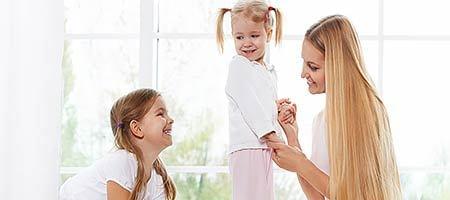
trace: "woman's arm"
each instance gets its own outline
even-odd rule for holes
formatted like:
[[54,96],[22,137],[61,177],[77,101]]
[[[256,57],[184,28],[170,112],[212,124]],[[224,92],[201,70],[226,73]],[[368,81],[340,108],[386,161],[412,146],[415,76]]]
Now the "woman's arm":
[[[273,159],[276,164],[282,168],[292,172],[296,172],[299,177],[300,175],[299,181],[303,188],[304,185],[307,193],[308,192],[307,196],[315,197],[317,194],[313,192],[309,193],[314,189],[323,196],[329,198],[328,186],[329,184],[329,176],[327,175],[313,164],[310,160],[307,159],[305,155],[301,152],[299,148],[290,146],[279,142],[274,142],[268,141],[268,146],[274,149],[275,153]],[[312,187],[308,187],[308,184],[303,185],[302,182],[306,182]]]
[[[277,105],[279,112],[278,119],[286,135],[288,144],[289,146],[297,148],[301,153],[301,148],[300,144],[298,140],[298,126],[296,120],[296,115],[297,109],[296,105],[291,103],[288,99],[281,99],[277,101]],[[328,181],[329,177],[325,174],[326,178],[322,176],[323,172],[318,169],[317,177],[326,181],[320,181],[315,186],[319,188],[319,191],[309,183],[306,178],[302,177],[301,173],[297,172],[297,177],[300,184],[307,198],[311,200],[324,199],[324,196],[330,196],[325,194],[327,193]],[[274,159],[274,160],[279,166],[283,168],[278,162],[278,160]],[[273,143],[278,143],[278,141],[268,140]],[[325,189],[320,189],[324,187],[321,185],[325,185]],[[279,157],[275,157],[278,159],[280,159]],[[303,155],[304,159],[306,157]],[[321,183],[325,182],[325,184]],[[311,176],[314,177],[315,175]]]
[[307,198],[307,199],[312,200],[323,200],[324,198],[324,196],[308,183],[305,179],[301,177],[299,173],[297,173],[297,177],[300,184]]
[[[297,177],[302,189],[306,196],[308,200],[323,200],[324,196],[306,181],[300,174],[301,173],[297,173]],[[289,147],[290,146],[295,147],[301,150],[301,148],[300,144],[298,140],[298,135],[297,130],[299,129],[295,126],[296,122],[293,127],[283,127],[285,131]]]
[[107,181],[107,200],[128,200],[131,194],[130,192],[121,186],[117,183],[113,181]]

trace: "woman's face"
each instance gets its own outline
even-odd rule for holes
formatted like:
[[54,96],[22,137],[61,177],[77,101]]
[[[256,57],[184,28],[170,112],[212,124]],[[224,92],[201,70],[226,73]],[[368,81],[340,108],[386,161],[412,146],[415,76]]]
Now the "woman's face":
[[312,94],[320,94],[325,92],[325,58],[323,54],[319,50],[315,48],[309,40],[305,39],[302,46],[302,53],[303,65],[302,69],[301,78],[305,78],[309,87],[309,92]]

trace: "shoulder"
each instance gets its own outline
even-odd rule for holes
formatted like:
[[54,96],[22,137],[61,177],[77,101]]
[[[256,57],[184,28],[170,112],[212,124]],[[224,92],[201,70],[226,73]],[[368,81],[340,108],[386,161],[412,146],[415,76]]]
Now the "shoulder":
[[254,64],[251,61],[244,57],[240,55],[235,55],[230,62],[229,67],[230,72],[234,72],[243,73],[250,72],[255,70]]
[[122,149],[118,150],[116,150],[107,154],[103,159],[99,161],[99,164],[102,165],[102,164],[111,166],[126,167],[130,167],[130,165],[134,164],[133,161],[135,161],[135,157],[134,154]]
[[233,57],[230,62],[230,65],[250,65],[250,66],[252,65],[251,61],[246,58],[246,57],[240,55],[237,55],[233,56]]
[[324,112],[323,110],[321,111],[314,117],[313,122],[313,130],[324,129],[324,125],[325,119]]
[[125,188],[130,189],[133,187],[136,174],[137,174],[137,162],[135,158],[134,154],[131,153],[125,150],[117,150],[105,156],[97,165],[97,169],[99,174],[107,181],[113,181]]
[[161,175],[159,175],[153,168],[152,172],[151,177],[147,186],[147,195],[151,195],[151,199],[158,200],[165,200],[166,195],[164,186],[164,182]]

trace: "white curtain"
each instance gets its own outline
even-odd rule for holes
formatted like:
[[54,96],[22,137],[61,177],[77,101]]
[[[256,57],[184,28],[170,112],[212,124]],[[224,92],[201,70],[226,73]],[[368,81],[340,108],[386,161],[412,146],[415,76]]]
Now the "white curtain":
[[61,68],[64,40],[64,11],[63,0],[0,0],[0,117],[0,200],[23,200],[27,199],[50,200],[57,199],[58,188],[60,179],[59,172],[59,167],[62,97],[62,73]]

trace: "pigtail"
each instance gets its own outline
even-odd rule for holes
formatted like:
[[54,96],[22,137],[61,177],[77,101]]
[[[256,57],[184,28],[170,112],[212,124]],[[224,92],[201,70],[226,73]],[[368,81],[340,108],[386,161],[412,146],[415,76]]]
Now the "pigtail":
[[139,200],[143,198],[142,194],[143,196],[146,186],[146,184],[150,178],[151,174],[150,173],[148,177],[145,176],[145,171],[142,151],[138,148],[134,146],[132,146],[133,153],[136,155],[137,163],[138,166],[135,185],[131,193],[130,200]]
[[276,28],[275,29],[275,44],[280,44],[282,39],[282,15],[280,10],[271,6],[269,6],[268,11],[274,11],[275,13]]
[[219,48],[220,53],[223,53],[224,49],[224,39],[223,24],[223,20],[225,13],[230,12],[231,12],[231,9],[227,8],[221,8],[219,11],[219,13],[216,22],[216,41]]
[[160,158],[158,157],[153,164],[153,168],[155,169],[156,173],[160,175],[162,178],[165,190],[166,196],[166,200],[175,200],[176,196],[176,190],[175,185],[171,178],[168,175],[164,165]]

